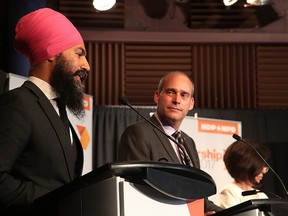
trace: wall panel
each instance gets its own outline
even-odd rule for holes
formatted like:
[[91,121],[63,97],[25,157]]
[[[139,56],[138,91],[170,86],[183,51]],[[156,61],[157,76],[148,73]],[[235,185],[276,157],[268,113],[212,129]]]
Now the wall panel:
[[192,45],[193,58],[192,62],[193,66],[193,74],[196,86],[195,96],[197,100],[196,102],[199,107],[206,108],[255,108],[255,90],[254,86],[255,84],[254,45],[240,45],[228,44],[218,45],[204,44],[202,45]]
[[95,104],[107,105],[112,104],[117,104],[120,96],[124,94],[124,76],[123,53],[123,44],[119,43],[99,43],[87,42],[86,45],[88,56],[87,57],[90,64],[91,70],[89,74],[86,86],[86,92],[94,96],[94,100]]
[[92,71],[89,77],[86,89],[88,93],[94,95],[96,105],[114,105],[119,104],[118,99],[122,95],[127,97],[131,104],[148,106],[155,105],[153,101],[153,94],[158,84],[159,79],[167,72],[175,70],[179,70],[187,73],[195,82],[195,107],[204,108],[245,109],[270,108],[288,108],[288,89],[287,85],[288,77],[288,51],[288,45],[260,45],[251,43],[243,44],[195,44],[171,43],[167,44],[145,43],[135,43],[115,42],[103,43],[87,42],[87,48]]
[[258,106],[260,108],[268,108],[272,107],[279,108],[288,108],[288,50],[288,46],[278,45],[259,45],[257,48],[257,61],[258,69],[257,67],[258,74],[257,72]]
[[136,105],[155,105],[153,101],[153,94],[157,87],[159,79],[166,73],[173,70],[179,70],[191,73],[191,49],[190,45],[178,45],[170,44],[172,45],[142,44],[126,44],[125,47],[125,95],[129,100],[132,103]]

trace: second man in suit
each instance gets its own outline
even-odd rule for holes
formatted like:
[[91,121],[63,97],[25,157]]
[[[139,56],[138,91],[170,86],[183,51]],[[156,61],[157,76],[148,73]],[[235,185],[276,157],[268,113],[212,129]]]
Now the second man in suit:
[[[194,100],[193,96],[194,92],[194,82],[184,73],[176,71],[169,73],[160,80],[158,87],[154,94],[154,101],[157,105],[157,111],[150,119],[151,121],[169,135],[174,136],[175,132],[179,131],[180,126],[183,120],[190,110],[192,110],[194,106]],[[188,164],[182,160],[182,154],[175,143],[170,140],[147,122],[143,121],[131,125],[126,128],[121,137],[118,149],[118,161],[155,161],[162,162],[183,163]],[[185,154],[187,155],[191,165],[197,168],[200,168],[200,163],[195,144],[192,138],[190,137],[181,130]],[[221,208],[215,205],[205,198],[205,211],[207,216],[217,211],[221,210]]]

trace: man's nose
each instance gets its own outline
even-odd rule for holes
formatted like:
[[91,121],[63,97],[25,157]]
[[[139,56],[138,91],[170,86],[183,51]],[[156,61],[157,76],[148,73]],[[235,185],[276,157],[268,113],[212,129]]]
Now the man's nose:
[[177,104],[181,102],[180,101],[181,95],[179,93],[175,93],[173,98],[173,102]]
[[91,69],[86,57],[85,56],[82,64],[81,69],[84,69],[89,72],[90,70]]

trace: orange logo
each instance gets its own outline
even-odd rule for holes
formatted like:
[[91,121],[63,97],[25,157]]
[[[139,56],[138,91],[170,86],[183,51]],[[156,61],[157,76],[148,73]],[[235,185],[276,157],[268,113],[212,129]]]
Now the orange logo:
[[87,129],[85,126],[77,125],[77,128],[79,132],[80,136],[80,141],[84,150],[85,149],[88,147],[90,141],[90,137]]
[[198,122],[198,130],[199,132],[208,133],[229,134],[227,135],[238,134],[238,123],[234,122],[225,121],[207,120],[199,119]]
[[89,111],[91,108],[91,104],[90,97],[88,95],[84,95],[83,97],[84,105],[84,109]]

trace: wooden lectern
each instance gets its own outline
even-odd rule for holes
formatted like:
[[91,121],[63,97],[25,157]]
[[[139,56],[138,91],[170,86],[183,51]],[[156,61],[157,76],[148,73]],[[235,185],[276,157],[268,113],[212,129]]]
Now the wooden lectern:
[[[202,205],[200,210],[204,211],[203,203],[203,199],[216,193],[216,188],[214,180],[205,172],[196,168],[171,163],[149,162],[129,162],[127,163],[109,163],[85,175],[80,178],[49,193],[39,198],[35,202],[40,215],[67,216],[93,216],[97,215],[110,216],[119,216],[164,215],[177,216],[194,215],[193,212],[197,211],[197,206],[193,207],[194,203]],[[194,216],[205,214],[202,212]]]

